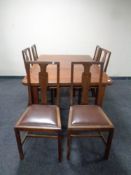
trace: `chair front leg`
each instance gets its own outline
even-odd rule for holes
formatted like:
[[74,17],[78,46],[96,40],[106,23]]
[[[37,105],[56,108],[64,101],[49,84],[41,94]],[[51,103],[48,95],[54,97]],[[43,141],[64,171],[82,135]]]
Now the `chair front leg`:
[[69,161],[70,157],[70,150],[71,138],[70,132],[68,132],[67,137],[67,158]]
[[106,161],[109,157],[110,150],[113,136],[114,130],[113,128],[111,131],[110,130],[108,136],[105,150],[104,159],[106,159]]
[[61,142],[62,138],[60,134],[58,132],[58,159],[60,163],[62,159],[62,157],[61,146]]
[[24,155],[22,147],[21,139],[20,135],[20,131],[19,130],[15,128],[14,130],[15,132],[16,139],[19,152],[20,159],[23,160],[24,159]]

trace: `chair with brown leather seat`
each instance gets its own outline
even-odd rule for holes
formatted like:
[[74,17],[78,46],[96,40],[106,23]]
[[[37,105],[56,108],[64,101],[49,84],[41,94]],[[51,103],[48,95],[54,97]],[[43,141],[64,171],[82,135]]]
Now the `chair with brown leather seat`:
[[107,70],[107,68],[110,60],[111,52],[109,50],[102,48],[101,47],[102,52],[101,53],[101,57],[99,61],[102,61],[104,64],[104,69],[103,69],[105,73]]
[[31,46],[32,54],[35,61],[38,59],[38,55],[36,45],[35,44]]
[[94,61],[100,61],[100,59],[102,51],[101,47],[98,45],[97,44],[93,58]]
[[[112,123],[103,110],[100,106],[100,99],[102,83],[103,65],[103,63],[99,62],[72,62],[71,67],[71,86],[70,90],[71,98],[71,105],[69,113],[68,122],[67,144],[67,159],[70,159],[70,149],[71,139],[74,137],[101,137],[105,144],[105,151],[104,158],[108,160],[112,140],[114,129],[114,127]],[[100,72],[98,76],[99,81],[98,92],[97,103],[96,105],[92,104],[93,105],[89,104],[89,99],[88,92],[90,89],[91,74],[90,71],[91,66],[93,65],[95,64],[100,67]],[[82,91],[81,100],[81,104],[79,105],[74,105],[73,89],[76,85],[75,80],[75,74],[77,74],[77,72],[75,72],[75,66],[79,66],[77,65],[82,65],[83,67],[83,72],[81,78],[81,87]],[[106,138],[104,133],[108,133],[108,134],[107,138]],[[89,134],[92,133],[92,135]]]
[[[48,102],[47,92],[48,88],[48,73],[46,72],[48,65],[52,64],[52,62],[39,62],[33,61],[35,62],[28,62],[28,61],[24,64],[26,65],[27,73],[27,77],[29,92],[30,102],[29,100],[29,105],[16,124],[14,128],[20,157],[20,159],[24,159],[23,145],[26,139],[32,137],[41,138],[45,137],[46,138],[54,138],[58,140],[58,160],[61,161],[61,123],[59,107],[58,108],[59,102],[59,74],[60,70],[58,62],[53,63],[53,65],[56,70],[56,96],[55,100],[57,105],[49,105]],[[40,68],[39,77],[39,84],[40,88],[39,92],[41,97],[40,104],[33,104],[33,95],[31,83],[30,70],[30,65],[32,64],[38,64]],[[27,134],[23,139],[21,135],[21,134],[27,132]]]

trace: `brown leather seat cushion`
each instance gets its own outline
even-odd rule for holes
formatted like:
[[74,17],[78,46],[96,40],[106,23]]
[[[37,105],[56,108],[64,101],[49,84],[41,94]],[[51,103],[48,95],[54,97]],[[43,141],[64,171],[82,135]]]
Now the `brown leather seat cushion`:
[[79,126],[83,126],[88,125],[86,126],[95,125],[109,125],[109,121],[106,115],[101,108],[95,105],[74,105],[76,106],[72,106],[72,116],[71,125],[75,126],[75,125]]
[[19,126],[46,126],[57,127],[58,123],[57,125],[57,109],[55,105],[54,106],[46,105],[31,105],[31,106],[27,108],[29,109],[24,113],[24,117],[23,115],[21,122],[20,120]]

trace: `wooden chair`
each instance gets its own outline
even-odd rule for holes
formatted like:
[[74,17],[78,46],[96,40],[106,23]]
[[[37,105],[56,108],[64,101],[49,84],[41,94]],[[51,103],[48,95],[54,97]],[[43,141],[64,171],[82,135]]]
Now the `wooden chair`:
[[100,49],[102,49],[101,56],[100,60],[98,61],[102,61],[104,64],[104,69],[103,69],[105,73],[107,70],[107,69],[109,62],[111,54],[111,52],[110,51],[103,48]]
[[[101,57],[102,50],[100,46],[98,44],[95,49],[94,56],[93,57],[93,61],[99,61]],[[96,97],[96,87],[92,87],[91,90],[92,97]],[[77,87],[78,88],[75,88],[73,93],[74,93],[75,96],[76,92],[77,90],[78,92],[80,97],[81,95],[81,90]],[[80,100],[78,98],[78,104]]]
[[[101,58],[102,50],[102,48],[98,45],[97,44],[95,51],[93,59],[93,61],[98,61],[99,62]],[[92,87],[91,90],[92,97],[95,97],[96,99],[97,88],[96,87]]]
[[[27,49],[22,50],[22,54],[25,68],[26,73],[27,75],[27,68],[26,63],[30,61],[31,61],[34,61],[31,54],[30,48],[25,48]],[[37,94],[39,92],[39,88],[40,87],[36,88]],[[32,67],[33,63],[33,62],[32,63],[31,65],[30,63],[30,69]],[[29,98],[28,99],[28,105],[29,103]],[[28,94],[29,92],[29,87],[28,89]],[[27,96],[29,97],[29,95]]]
[[31,46],[32,54],[35,61],[38,59],[37,49],[35,44]]
[[[33,137],[39,138],[38,137],[44,138],[42,137],[49,138],[54,138],[58,140],[58,160],[61,161],[61,123],[59,107],[58,108],[59,102],[59,79],[60,75],[59,74],[60,70],[58,62],[53,63],[56,68],[57,72],[56,81],[56,104],[58,105],[51,105],[47,104],[47,97],[48,79],[48,75],[46,71],[48,65],[52,64],[52,62],[39,62],[33,61],[35,62],[26,62],[27,76],[29,92],[30,99],[30,103],[29,105],[16,124],[14,128],[17,143],[20,157],[20,159],[24,159],[24,154],[23,149],[22,147],[26,139],[26,138]],[[32,103],[33,96],[31,83],[30,72],[30,66],[32,63],[35,64],[39,64],[40,68],[39,77],[41,100],[40,104],[35,105],[33,104]],[[27,135],[22,139],[21,135],[23,132],[27,132]]]
[[[103,71],[106,72],[107,70],[107,69],[109,62],[111,54],[111,52],[105,49],[100,47],[101,46],[97,46],[96,49],[94,56],[94,59],[92,60],[97,61],[103,62],[104,66]],[[92,97],[96,97],[97,88],[96,87],[92,87],[91,89]]]
[[100,61],[100,59],[102,51],[101,47],[98,45],[97,44],[95,51],[93,59],[93,61]]
[[30,48],[25,48],[27,49],[22,50],[22,54],[24,62],[25,67],[26,69],[26,62],[29,61],[33,61],[33,57],[32,59]]
[[[112,140],[114,129],[114,127],[112,123],[100,106],[100,100],[102,82],[103,64],[104,63],[96,62],[84,62],[86,63],[80,62],[72,62],[71,67],[71,86],[70,90],[71,98],[71,105],[69,113],[68,122],[67,144],[67,159],[70,159],[70,149],[71,139],[74,137],[101,137],[104,142],[106,147],[105,150],[104,158],[108,160]],[[89,105],[88,103],[89,99],[87,91],[89,91],[90,87],[91,76],[90,69],[93,64],[97,64],[100,68],[99,84],[98,88],[98,92],[97,105]],[[82,79],[81,86],[82,90],[81,103],[80,105],[73,105],[73,88],[75,87],[75,83],[74,79],[75,75],[75,66],[79,64],[83,66],[84,70],[82,74]],[[108,133],[108,137],[106,139],[103,134],[104,132]],[[93,131],[93,135],[90,135],[91,131],[92,133]],[[95,132],[98,134],[94,134]]]

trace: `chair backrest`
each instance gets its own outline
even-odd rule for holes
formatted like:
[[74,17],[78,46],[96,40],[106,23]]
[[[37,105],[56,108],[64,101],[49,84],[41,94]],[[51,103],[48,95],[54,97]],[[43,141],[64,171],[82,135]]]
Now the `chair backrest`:
[[99,61],[102,61],[104,64],[104,68],[103,69],[105,73],[107,71],[107,69],[109,62],[111,54],[111,52],[110,51],[103,48],[101,48],[102,50],[101,57]]
[[56,81],[54,86],[56,90],[56,104],[59,105],[59,96],[60,82],[59,84],[60,78],[60,63],[58,62],[47,62],[33,61],[29,62],[31,61],[27,62],[26,62],[27,78],[28,85],[29,91],[29,104],[32,104],[33,102],[33,94],[31,80],[31,75],[30,66],[35,64],[39,65],[40,69],[40,71],[38,75],[39,77],[39,93],[41,98],[41,102],[40,103],[44,105],[46,105],[48,101],[47,100],[47,92],[49,85],[48,78],[47,67],[50,65],[55,66],[56,70]]
[[97,44],[95,51],[93,59],[95,61],[100,61],[100,59],[102,51],[101,47],[98,45]]
[[73,105],[73,90],[76,85],[74,81],[75,74],[77,74],[77,71],[75,71],[75,66],[82,65],[83,67],[83,71],[81,75],[81,79],[80,86],[82,89],[81,100],[81,104],[88,104],[89,100],[89,91],[91,87],[91,74],[90,69],[91,71],[91,66],[96,65],[97,65],[100,71],[99,73],[98,80],[98,86],[97,101],[97,105],[100,105],[100,98],[102,85],[103,69],[103,62],[97,62],[91,61],[93,62],[72,62],[71,65],[71,85],[70,92],[71,98],[70,96],[71,101],[71,105]]
[[31,46],[32,54],[35,61],[38,59],[38,55],[36,45],[35,44]]
[[29,61],[33,61],[31,54],[30,48],[25,48],[27,49],[22,50],[22,54],[24,62],[25,68],[26,70],[26,62]]

